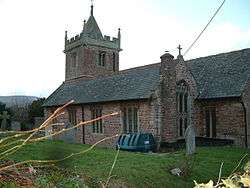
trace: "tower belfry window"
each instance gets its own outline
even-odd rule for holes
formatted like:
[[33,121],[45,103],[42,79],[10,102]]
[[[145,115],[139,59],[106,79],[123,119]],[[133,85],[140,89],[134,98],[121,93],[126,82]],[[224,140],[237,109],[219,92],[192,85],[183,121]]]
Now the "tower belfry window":
[[75,67],[76,66],[77,58],[77,53],[75,52],[71,54],[71,57],[72,67]]
[[105,66],[105,62],[106,54],[105,52],[99,52],[98,63],[99,66]]

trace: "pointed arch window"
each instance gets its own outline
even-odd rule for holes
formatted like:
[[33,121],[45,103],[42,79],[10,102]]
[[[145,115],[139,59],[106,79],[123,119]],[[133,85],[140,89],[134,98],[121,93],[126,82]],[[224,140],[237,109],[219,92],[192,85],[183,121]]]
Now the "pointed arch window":
[[188,101],[189,99],[189,88],[186,82],[184,81],[182,81],[177,84],[177,91],[176,95],[177,103],[177,119],[178,131],[178,135],[179,137],[183,137],[185,132],[188,125],[188,117],[189,109],[188,111],[189,105]]

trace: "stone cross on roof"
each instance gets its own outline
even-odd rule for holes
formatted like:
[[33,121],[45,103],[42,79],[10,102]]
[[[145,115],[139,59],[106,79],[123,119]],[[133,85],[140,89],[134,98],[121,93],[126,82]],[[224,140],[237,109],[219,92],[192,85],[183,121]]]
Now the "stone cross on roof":
[[10,114],[9,116],[7,111],[3,111],[2,116],[0,113],[0,119],[2,119],[1,125],[1,129],[4,130],[8,129],[7,128],[7,120],[10,119]]
[[177,48],[179,51],[179,56],[181,56],[181,51],[182,49],[180,44]]

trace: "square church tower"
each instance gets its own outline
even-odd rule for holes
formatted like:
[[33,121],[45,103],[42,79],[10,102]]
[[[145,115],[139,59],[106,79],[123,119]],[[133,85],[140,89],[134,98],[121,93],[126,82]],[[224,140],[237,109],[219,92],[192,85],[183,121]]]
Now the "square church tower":
[[120,46],[121,38],[120,29],[118,29],[118,33],[117,37],[110,38],[110,36],[103,35],[97,23],[93,14],[93,6],[92,4],[90,16],[87,22],[85,20],[82,32],[78,35],[68,40],[67,31],[65,33],[65,47],[64,52],[66,55],[66,64],[65,81],[70,80],[78,78],[84,78],[88,79],[103,76],[111,75],[119,72],[119,53],[121,50]]

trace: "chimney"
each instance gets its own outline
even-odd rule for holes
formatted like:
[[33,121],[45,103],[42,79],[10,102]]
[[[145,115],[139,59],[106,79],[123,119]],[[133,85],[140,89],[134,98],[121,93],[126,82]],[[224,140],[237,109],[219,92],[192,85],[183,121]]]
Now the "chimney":
[[166,70],[170,70],[168,71],[173,70],[174,72],[175,66],[174,56],[167,52],[160,57],[161,59],[161,74],[163,74]]
[[174,56],[167,52],[161,56],[160,79],[160,88],[161,100],[163,108],[163,112],[162,127],[161,131],[162,135],[164,135],[162,138],[162,142],[169,142],[173,141],[177,134],[176,115],[176,69],[177,61],[178,60],[174,59]]

